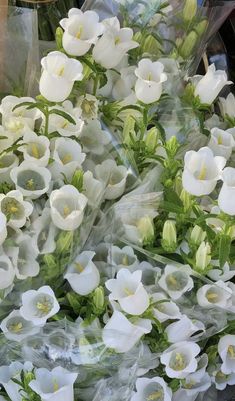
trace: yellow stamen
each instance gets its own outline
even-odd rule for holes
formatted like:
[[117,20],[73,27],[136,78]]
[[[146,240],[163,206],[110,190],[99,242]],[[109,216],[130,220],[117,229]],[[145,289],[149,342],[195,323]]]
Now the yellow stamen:
[[148,81],[152,81],[152,75],[151,71],[148,75],[147,79]]
[[148,401],[152,401],[157,400],[162,397],[163,394],[161,390],[156,392],[155,392],[149,395],[147,398]]
[[32,151],[32,154],[34,158],[39,159],[40,157],[39,151],[37,146],[36,144],[32,144],[32,149],[31,147]]
[[15,332],[13,333],[17,333],[21,331],[23,327],[23,325],[20,321],[19,323],[17,323],[10,325],[10,328],[9,326],[10,331]]
[[201,168],[200,173],[198,177],[199,180],[205,180],[207,171],[205,164],[203,163]]
[[228,353],[231,359],[235,359],[235,347],[231,345],[228,347]]
[[208,300],[208,301],[213,302],[214,301],[215,303],[218,299],[218,294],[214,293],[208,293],[206,296]]
[[51,310],[51,308],[48,302],[37,302],[36,306],[39,311],[41,311],[46,314]]
[[65,67],[64,66],[62,67],[57,71],[57,75],[61,77],[62,76],[64,75]]
[[83,32],[83,26],[81,26],[78,31],[76,35],[76,38],[79,39],[80,39]]
[[61,160],[64,165],[72,161],[72,155],[70,154],[66,154]]
[[35,180],[31,179],[27,181],[26,186],[28,189],[33,190],[35,186],[34,181]]
[[63,123],[61,127],[63,129],[64,129],[68,126],[69,122],[67,121],[63,122]]
[[57,392],[59,390],[59,386],[56,380],[54,380],[53,387],[54,392]]
[[84,267],[82,266],[83,265],[78,262],[76,263],[75,264],[76,269],[80,272],[78,273],[82,273],[84,271]]
[[10,213],[14,213],[13,214],[17,212],[18,212],[18,207],[14,206],[11,206],[10,209]]
[[127,255],[125,255],[122,260],[122,264],[126,266],[128,266],[129,262],[128,264],[128,259]]
[[168,281],[171,285],[176,286],[177,285],[177,281],[173,275],[169,275],[168,277]]
[[134,295],[132,291],[130,291],[127,287],[126,289],[125,287],[124,292],[127,296],[131,296]]
[[66,217],[71,213],[71,209],[66,205],[65,207],[64,205],[63,212],[64,216]]
[[116,37],[115,40],[115,45],[118,45],[121,41],[120,37]]
[[218,145],[222,145],[223,143],[222,137],[223,136],[219,135],[218,140]]
[[87,101],[84,105],[84,109],[87,114],[89,114],[91,110],[91,107],[89,103]]
[[174,368],[173,369],[177,371],[183,370],[186,366],[186,364],[184,358],[180,353],[176,353],[175,360]]
[[192,387],[197,383],[195,381],[191,380],[189,382],[184,385],[184,388],[188,389],[192,389]]

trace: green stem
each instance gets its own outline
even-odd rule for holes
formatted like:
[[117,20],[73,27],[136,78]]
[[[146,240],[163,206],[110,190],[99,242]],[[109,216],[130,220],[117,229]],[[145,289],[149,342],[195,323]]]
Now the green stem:
[[99,74],[96,74],[95,79],[94,77],[94,82],[93,95],[96,96],[97,91],[99,84]]
[[46,108],[45,106],[45,130],[44,132],[45,136],[48,136],[49,126],[49,117],[50,113],[47,106]]

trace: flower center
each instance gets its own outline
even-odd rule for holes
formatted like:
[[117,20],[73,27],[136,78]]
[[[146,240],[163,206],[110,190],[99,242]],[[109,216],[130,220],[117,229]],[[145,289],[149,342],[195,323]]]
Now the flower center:
[[206,178],[207,170],[205,164],[203,163],[199,173],[198,178],[200,180],[205,180]]
[[72,161],[72,155],[68,153],[68,154],[65,155],[61,160],[64,165],[67,164]]
[[12,323],[9,327],[9,331],[16,333],[18,333],[22,330],[23,326],[24,325],[20,322],[16,323]]
[[39,159],[40,157],[40,153],[38,147],[35,143],[32,143],[31,147],[31,151],[34,158]]
[[229,356],[231,359],[235,359],[235,347],[231,345],[228,347],[228,352]]
[[66,120],[62,123],[61,128],[64,129],[69,125],[69,122]]
[[81,38],[83,31],[84,27],[83,29],[83,25],[82,27],[81,25],[77,33],[76,34],[76,38],[79,39]]
[[64,217],[68,217],[71,213],[71,210],[68,205],[65,205],[63,209],[63,211]]
[[127,296],[131,296],[134,295],[133,291],[129,290],[131,289],[126,288],[125,287],[124,292]]
[[35,188],[35,184],[33,179],[32,178],[30,179],[26,182],[26,188],[30,190],[34,190]]
[[208,291],[206,295],[207,300],[212,303],[217,303],[219,300],[219,295],[216,293],[212,291]]
[[176,353],[173,357],[171,361],[170,362],[170,366],[173,370],[178,371],[184,370],[185,369],[187,365],[184,355],[183,355],[180,353]]
[[152,80],[153,77],[151,72],[150,72],[147,77],[148,82],[149,81],[153,81]]
[[185,383],[184,388],[187,389],[192,389],[193,387],[196,383],[195,381],[191,380],[187,383]]
[[54,392],[57,392],[59,390],[59,386],[57,381],[55,380],[57,379],[54,379],[53,384],[53,388]]
[[24,124],[20,121],[11,121],[7,123],[6,126],[7,129],[13,132],[16,132],[24,128]]
[[40,298],[36,303],[36,307],[38,312],[40,312],[40,315],[43,316],[48,315],[52,308],[52,303],[50,299],[44,298]]
[[58,69],[57,74],[60,78],[61,77],[63,76],[65,71],[65,67],[63,65],[60,69]]
[[163,394],[164,393],[160,390],[161,391],[157,391],[151,394],[147,397],[147,401],[151,401],[158,400],[161,398],[162,398]]
[[129,264],[128,258],[126,254],[122,259],[122,263],[124,266],[128,266]]
[[83,265],[78,262],[76,263],[75,264],[76,271],[77,269],[79,273],[82,273],[84,270],[85,268],[82,266]]
[[115,45],[116,45],[120,44],[121,40],[120,37],[117,36],[115,39]]
[[218,145],[222,145],[223,144],[223,140],[221,135],[219,135],[218,140]]
[[19,212],[20,212],[21,206],[18,201],[13,198],[8,198],[6,197],[2,202],[1,208],[3,213],[8,216],[15,215]]

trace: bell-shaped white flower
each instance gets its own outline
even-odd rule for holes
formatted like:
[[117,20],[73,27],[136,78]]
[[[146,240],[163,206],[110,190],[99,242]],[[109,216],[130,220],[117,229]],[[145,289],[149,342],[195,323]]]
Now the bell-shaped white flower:
[[85,251],[78,255],[72,264],[68,268],[65,278],[69,283],[73,290],[75,292],[80,295],[84,296],[90,294],[93,290],[99,286],[100,279],[100,275],[98,270],[96,266],[92,260],[96,253],[89,251]]
[[20,314],[25,320],[30,321],[37,326],[44,325],[49,318],[57,314],[60,308],[59,304],[52,289],[48,286],[44,286],[36,290],[31,290],[27,291],[22,294],[22,305],[20,309]]
[[213,376],[211,377],[212,381],[215,385],[216,389],[221,391],[225,389],[227,386],[228,385],[232,386],[235,385],[235,373],[229,374],[230,375],[225,374],[220,370],[213,372]]
[[102,155],[104,151],[105,147],[109,142],[110,141],[108,135],[108,133],[101,128],[101,123],[97,120],[90,120],[84,127],[81,134],[80,139],[81,144],[82,144],[84,152],[88,153],[89,151],[91,154],[98,155]]
[[14,190],[7,193],[8,195],[0,194],[0,209],[2,213],[4,213],[7,218],[8,224],[16,228],[20,228],[24,226],[28,217],[32,214],[33,210],[33,206],[30,202],[24,201],[22,193],[18,190]]
[[231,133],[228,132],[218,128],[213,128],[211,131],[211,137],[208,146],[213,152],[214,156],[221,156],[225,158],[227,160],[231,157],[232,151],[235,145],[235,142]]
[[2,290],[6,289],[12,285],[14,281],[15,275],[15,270],[13,266],[11,261],[7,255],[1,254],[0,257],[0,290]]
[[18,167],[13,168],[10,174],[11,178],[15,185],[17,190],[19,190],[24,196],[32,199],[36,199],[38,198],[49,190],[49,186],[51,181],[51,173],[47,168],[38,166],[33,163],[25,161]]
[[37,394],[39,395],[42,401],[74,401],[74,392],[73,387],[78,375],[77,373],[72,373],[65,369],[61,367],[55,367],[52,371],[42,368],[35,370],[35,380],[32,380],[29,384],[30,388]]
[[122,248],[112,245],[109,250],[107,261],[110,265],[115,267],[117,271],[124,268],[128,269],[131,272],[135,271],[139,264],[138,258],[137,257],[134,252],[133,248],[129,247],[131,246],[126,246]]
[[83,176],[83,186],[84,194],[87,198],[88,200],[88,204],[93,207],[97,207],[101,202],[105,191],[105,187],[104,183],[99,181],[100,180],[95,179],[91,171],[86,171],[84,175]]
[[116,199],[120,197],[124,193],[128,174],[128,169],[124,166],[118,166],[114,160],[108,159],[101,164],[96,166],[95,170],[96,176],[98,179],[106,184],[105,199],[110,200]]
[[114,84],[113,86],[112,93],[113,98],[118,101],[121,101],[130,95],[131,95],[133,89],[135,85],[137,78],[135,74],[135,70],[136,70],[135,66],[127,66],[129,67],[122,68],[120,71],[121,75]]
[[203,104],[208,104],[208,105],[212,104],[219,94],[223,88],[224,86],[232,84],[233,82],[227,80],[227,75],[225,71],[221,70],[216,70],[215,65],[213,64],[211,65],[210,65],[207,72],[196,84],[194,92],[195,96],[199,96],[200,102]]
[[25,234],[20,236],[17,240],[17,246],[11,248],[7,251],[9,256],[12,260],[15,267],[16,276],[20,280],[24,280],[30,277],[36,277],[38,274],[40,269],[39,264],[37,260],[38,255],[38,251],[34,245],[33,238]]
[[8,396],[11,401],[22,401],[22,397],[27,395],[24,393],[26,392],[22,392],[22,390],[19,385],[12,380],[13,379],[20,380],[20,375],[23,370],[26,373],[32,371],[33,367],[31,363],[30,362],[26,362],[23,364],[19,362],[13,362],[8,366],[5,365],[0,367],[0,382],[3,387],[5,390]]
[[10,116],[23,118],[24,120],[27,124],[33,131],[34,128],[34,121],[41,117],[41,113],[37,108],[29,109],[24,105],[13,110],[16,106],[18,106],[22,103],[27,102],[36,103],[35,99],[34,99],[30,97],[21,97],[13,96],[9,95],[9,96],[4,97],[1,102],[0,108],[0,112],[2,115],[3,121],[3,125],[5,121]]
[[196,343],[188,341],[183,341],[185,342],[180,342],[173,345],[165,351],[163,353],[160,359],[162,364],[165,365],[165,370],[168,377],[173,378],[183,379],[187,377],[191,373],[196,372],[198,364],[196,358],[196,356],[200,353],[201,349]]
[[218,199],[218,204],[220,209],[225,213],[229,215],[234,216],[235,214],[235,168],[230,167],[226,167],[223,172],[222,175],[223,185],[220,192]]
[[153,308],[154,316],[162,323],[169,320],[173,320],[180,319],[182,315],[178,306],[173,301],[169,300],[165,294],[161,293],[156,293],[152,295],[152,298],[154,309]]
[[49,254],[54,252],[56,248],[56,243],[55,238],[57,234],[58,230],[52,222],[49,208],[45,208],[41,216],[40,216],[33,222],[32,227],[33,236],[32,237],[33,246],[39,254],[43,255],[44,254]]
[[146,311],[149,306],[149,298],[148,294],[143,285],[141,281],[142,276],[142,272],[140,270],[136,270],[133,274],[128,269],[122,268],[117,274],[117,278],[106,281],[105,286],[111,293],[108,299],[118,301],[122,309],[127,313],[131,315],[142,315]]
[[62,102],[67,99],[71,92],[73,88],[74,82],[82,80],[83,76],[83,67],[81,63],[77,60],[72,58],[67,57],[65,54],[58,51],[53,51],[41,60],[41,62],[43,69],[39,85],[41,95],[51,102]]
[[221,358],[223,362],[221,366],[221,370],[224,374],[228,375],[232,373],[235,373],[235,335],[226,335],[221,338],[220,339],[218,345],[218,351]]
[[4,154],[4,155],[0,157],[0,181],[1,183],[5,182],[8,183],[12,183],[12,181],[10,177],[10,173],[13,168],[18,166],[19,164],[19,160],[18,158],[15,154],[11,153],[7,153],[9,154]]
[[97,63],[101,64],[104,68],[108,69],[115,68],[121,61],[125,55],[128,51],[135,48],[139,46],[139,43],[133,41],[133,30],[130,28],[120,28],[120,23],[117,17],[104,20],[103,23],[105,26],[105,32],[101,38],[97,42],[93,50],[93,57]]
[[132,396],[131,401],[159,400],[164,401],[171,401],[172,399],[172,391],[165,381],[162,378],[158,377],[154,377],[150,379],[148,378],[143,378],[137,379],[136,384],[136,393]]
[[[50,134],[56,131],[63,137],[70,137],[72,136],[79,137],[84,126],[84,122],[81,118],[82,110],[78,107],[74,108],[72,102],[68,100],[63,102],[62,106],[58,106],[50,108],[50,112],[54,109],[61,111],[67,114],[74,120],[75,124],[67,120],[64,116],[54,113],[50,114],[49,119],[49,123],[48,130]],[[45,120],[42,124],[45,125]]]
[[68,18],[65,18],[60,21],[60,24],[64,30],[63,39],[63,47],[67,54],[75,56],[82,56],[88,52],[92,45],[96,43],[99,36],[103,34],[105,28],[103,24],[99,22],[99,16],[96,12],[92,11],[85,11],[84,13],[80,10],[75,8],[71,8],[68,14]]
[[19,342],[28,337],[36,334],[39,332],[40,328],[39,326],[34,326],[32,322],[25,320],[21,315],[19,310],[13,310],[6,318],[2,320],[0,327],[6,338],[12,341],[16,341]]
[[235,117],[235,95],[234,97],[233,93],[229,93],[229,94],[226,99],[221,97],[219,98],[220,104],[219,102],[221,112],[224,117],[228,116],[230,118],[234,119]]
[[185,292],[191,291],[194,286],[193,280],[190,276],[192,272],[190,266],[184,266],[178,267],[171,265],[167,265],[165,268],[164,273],[158,282],[158,284],[163,290],[167,292],[172,299],[175,300],[179,299]]
[[186,191],[191,194],[197,196],[207,195],[211,193],[215,188],[218,180],[223,169],[226,163],[226,159],[218,156],[214,157],[212,150],[207,147],[203,147],[198,152],[194,151],[190,151],[186,153],[184,160],[184,169],[182,177],[183,186]]
[[198,304],[204,308],[215,308],[213,307],[227,308],[229,305],[229,301],[231,297],[232,291],[227,285],[227,284],[222,281],[219,281],[214,284],[208,284],[201,287],[197,292],[197,300]]
[[114,350],[119,353],[123,353],[127,352],[133,348],[136,343],[140,340],[143,335],[151,332],[152,328],[151,321],[147,319],[135,319],[134,323],[127,319],[122,313],[118,311],[114,311],[113,315],[105,326],[103,330],[102,336],[104,344],[108,347]]
[[62,230],[68,231],[72,231],[76,229],[81,225],[84,215],[84,211],[86,207],[87,203],[87,198],[77,190],[74,186],[70,185],[65,185],[58,190],[53,190],[50,196],[51,217],[54,225]]
[[46,167],[49,161],[50,155],[50,142],[48,138],[42,135],[38,136],[37,134],[29,132],[24,134],[22,141],[23,144],[20,150],[23,154],[24,160],[35,164],[42,167]]
[[207,273],[207,276],[214,281],[220,281],[220,280],[224,281],[228,281],[232,279],[235,275],[235,269],[230,267],[228,263],[225,263],[222,270],[219,267],[219,261],[215,261],[217,262],[216,264],[214,260],[213,263],[214,268]]
[[0,244],[1,246],[7,237],[7,219],[5,215],[1,211],[0,214]]
[[173,343],[190,340],[191,338],[193,341],[194,337],[193,334],[197,332],[197,337],[201,336],[205,331],[205,325],[201,322],[198,320],[193,320],[189,319],[186,315],[182,315],[182,317],[176,322],[170,324],[165,330],[169,343]]
[[153,62],[149,59],[143,59],[139,62],[138,67],[135,71],[137,78],[138,78],[135,87],[135,91],[137,99],[142,102],[146,104],[150,104],[159,100],[162,94],[163,87],[162,84],[167,80],[167,76],[164,72],[164,65],[159,62]]

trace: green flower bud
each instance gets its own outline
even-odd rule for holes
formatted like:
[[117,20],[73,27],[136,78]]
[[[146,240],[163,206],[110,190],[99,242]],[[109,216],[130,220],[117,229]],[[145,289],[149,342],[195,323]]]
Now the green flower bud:
[[194,248],[194,246],[198,247],[206,238],[206,232],[202,230],[202,228],[197,225],[193,228],[193,229],[190,236],[190,243]]
[[138,31],[134,34],[133,39],[133,40],[139,43],[141,43],[142,39],[142,33],[139,31]]
[[150,153],[154,153],[157,147],[158,143],[158,137],[159,137],[158,133],[158,129],[156,127],[152,127],[147,133],[145,140],[146,147],[147,149]]
[[179,176],[176,176],[174,184],[174,189],[178,196],[180,196],[181,193],[183,189],[182,183],[182,179],[181,176],[177,175]]
[[190,209],[192,205],[192,198],[190,194],[186,191],[183,189],[180,195],[180,198],[183,203],[184,207],[185,212],[186,211]]
[[59,253],[63,253],[68,252],[71,248],[71,246],[73,242],[73,231],[62,231],[59,236],[57,242],[57,246],[56,248]]
[[93,294],[93,299],[92,299],[95,309],[98,313],[103,311],[104,306],[105,304],[104,291],[103,287],[100,287],[96,288]]
[[61,27],[58,27],[56,30],[55,36],[57,48],[59,50],[63,49],[63,43],[62,45],[64,31],[63,30]]
[[183,17],[185,21],[191,21],[195,16],[197,12],[197,0],[186,0],[185,3],[185,5],[183,11]]
[[149,35],[145,40],[143,45],[142,48],[144,53],[150,53],[148,54],[154,55],[159,54],[159,53],[161,46],[157,40],[151,35]]
[[168,252],[174,252],[177,248],[177,239],[176,222],[172,220],[167,220],[164,224],[162,235],[162,248]]
[[196,253],[196,269],[197,269],[201,272],[207,271],[206,270],[211,262],[211,248],[209,244],[203,241],[199,247]]
[[52,270],[56,268],[57,266],[56,258],[52,255],[54,254],[47,254],[43,256],[43,260],[44,262],[47,266],[50,271],[50,269]]
[[84,174],[82,170],[76,170],[73,175],[71,182],[71,186],[72,185],[76,188],[77,188],[79,192],[82,192],[83,188],[83,176]]
[[191,31],[186,37],[182,45],[179,50],[179,52],[183,59],[187,59],[188,57],[192,55],[194,48],[195,47],[198,40],[198,35],[195,31]]
[[131,114],[129,114],[126,118],[124,122],[123,133],[123,141],[126,145],[130,145],[133,141],[132,141],[131,137],[134,138],[136,137],[135,128],[135,120]]
[[166,150],[168,157],[174,158],[180,146],[176,137],[174,136],[172,136],[166,143]]
[[143,245],[150,245],[153,243],[154,239],[154,233],[155,235],[153,220],[148,216],[144,217],[142,217],[137,223],[137,228],[141,236]]
[[33,372],[25,372],[24,375],[24,386],[27,390],[31,390],[32,389],[28,388],[29,383],[36,378],[35,377],[35,376]]
[[73,292],[68,292],[66,296],[70,305],[75,313],[78,314],[80,313],[81,307],[80,298],[77,294]]
[[194,28],[197,33],[199,37],[203,35],[206,30],[208,26],[208,21],[209,20],[205,19],[203,20],[194,27]]

